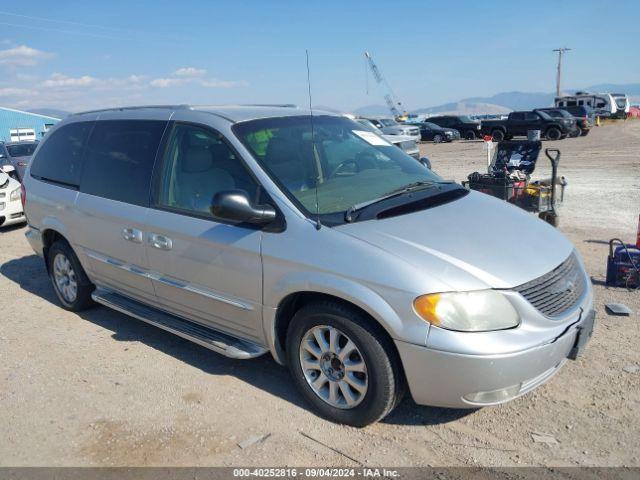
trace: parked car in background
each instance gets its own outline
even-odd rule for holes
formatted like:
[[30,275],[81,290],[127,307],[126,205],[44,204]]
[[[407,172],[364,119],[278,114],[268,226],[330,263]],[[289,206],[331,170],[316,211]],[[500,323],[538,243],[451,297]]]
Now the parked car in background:
[[591,283],[576,248],[558,230],[507,203],[448,181],[347,117],[292,108],[259,106],[122,108],[71,115],[59,123],[44,138],[28,168],[24,181],[29,244],[45,261],[54,292],[63,308],[80,312],[96,302],[166,330],[229,357],[247,360],[270,352],[277,362],[288,366],[299,393],[325,418],[361,427],[384,418],[402,399],[405,384],[418,404],[458,408],[478,408],[513,400],[551,379],[568,358],[576,359],[590,339],[595,316]]
[[402,135],[412,137],[416,142],[420,141],[420,132],[419,128],[414,126],[398,123],[395,119],[387,117],[366,117],[373,125],[387,135]]
[[588,107],[582,106],[571,106],[567,107],[562,108],[572,114],[583,131],[582,135],[587,135],[590,129],[594,126],[596,122],[595,118],[596,116],[594,110]]
[[474,120],[467,116],[446,115],[444,116],[434,116],[428,118],[428,122],[436,124],[444,128],[451,128],[459,131],[462,138],[469,140],[473,140],[480,137],[481,122]]
[[[591,127],[586,119],[582,117],[577,117],[571,113],[565,108],[542,108],[537,110],[545,112],[553,118],[564,118],[573,119],[575,122],[575,129],[568,135],[571,137],[576,138],[574,137],[584,136],[588,134]],[[577,108],[582,108],[580,107],[574,107]]]
[[0,159],[6,159],[14,167],[18,177],[21,182],[26,168],[32,155],[37,147],[39,141],[20,141],[16,142],[0,143]]
[[488,120],[482,121],[482,126],[481,131],[483,135],[491,135],[495,141],[508,140],[516,136],[527,136],[528,130],[539,130],[542,137],[548,140],[559,140],[569,135],[575,128],[576,121],[572,118],[553,118],[545,112],[539,111],[518,111],[516,112],[511,112],[505,120]]
[[418,145],[413,137],[402,135],[386,135],[369,120],[365,118],[352,118],[369,131],[381,136],[391,143],[399,148],[409,155],[416,159],[420,159],[420,153]]
[[15,173],[14,166],[6,164],[2,165],[2,161],[0,159],[0,227],[2,227],[25,222],[26,220],[23,211],[21,185],[12,174]]
[[436,123],[426,122],[407,122],[407,124],[416,126],[420,128],[421,140],[424,141],[431,141],[435,143],[446,142],[450,142],[461,138],[459,131],[451,128],[445,128],[435,124]]

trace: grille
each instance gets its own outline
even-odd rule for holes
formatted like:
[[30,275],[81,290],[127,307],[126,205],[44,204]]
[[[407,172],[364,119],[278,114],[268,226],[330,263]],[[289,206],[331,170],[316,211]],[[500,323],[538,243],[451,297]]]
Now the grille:
[[415,142],[411,140],[412,141],[402,141],[400,144],[402,150],[411,150],[414,148],[415,144]]
[[558,317],[573,308],[578,302],[585,290],[585,279],[575,254],[574,252],[562,264],[550,272],[514,289],[521,294],[536,308],[547,317]]

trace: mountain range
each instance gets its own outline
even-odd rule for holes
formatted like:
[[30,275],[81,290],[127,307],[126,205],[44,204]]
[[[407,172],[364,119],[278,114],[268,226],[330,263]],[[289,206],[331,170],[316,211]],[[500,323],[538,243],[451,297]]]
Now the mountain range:
[[[530,110],[534,108],[553,106],[555,93],[531,92],[512,91],[499,93],[486,97],[471,97],[462,99],[456,102],[452,102],[430,107],[425,107],[411,110],[411,113],[423,114],[427,113],[471,115],[476,114],[500,114],[515,110]],[[600,84],[580,89],[565,89],[565,92],[585,91],[598,92],[618,92],[625,93],[629,96],[632,103],[640,103],[640,83],[635,84]],[[359,115],[388,115],[389,111],[386,105],[369,105],[355,109],[353,113]]]

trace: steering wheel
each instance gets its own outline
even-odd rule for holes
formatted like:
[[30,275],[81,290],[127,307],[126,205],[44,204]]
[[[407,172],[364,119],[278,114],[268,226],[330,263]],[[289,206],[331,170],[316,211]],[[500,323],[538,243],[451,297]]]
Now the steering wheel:
[[358,163],[355,159],[347,159],[339,164],[328,176],[328,178],[332,178],[338,175],[342,169],[348,165],[349,165],[353,164],[355,167],[355,171],[358,172],[360,171],[360,167]]

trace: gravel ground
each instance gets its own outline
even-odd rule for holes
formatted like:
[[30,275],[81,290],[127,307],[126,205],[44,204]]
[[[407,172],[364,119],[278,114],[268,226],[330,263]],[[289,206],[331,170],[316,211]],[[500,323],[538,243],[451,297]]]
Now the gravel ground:
[[[640,210],[640,122],[629,122],[595,128],[587,137],[544,144],[562,149],[561,172],[570,181],[559,227],[581,251],[594,284],[598,319],[593,338],[582,359],[568,363],[550,383],[506,405],[474,411],[451,410],[420,407],[407,398],[385,421],[363,429],[339,426],[317,418],[292,387],[287,371],[267,356],[248,361],[234,361],[101,306],[78,315],[59,308],[41,260],[32,253],[20,227],[0,232],[0,296],[3,313],[0,332],[0,466],[183,465],[223,466],[330,465],[444,466],[449,465],[640,466],[640,364],[639,293],[603,287],[608,239],[616,236],[633,242]],[[461,180],[470,172],[485,168],[483,142],[464,142],[422,146],[441,176]],[[636,312],[630,317],[607,317],[603,304],[614,301],[625,303]],[[551,435],[548,443],[534,441],[533,432]]]

